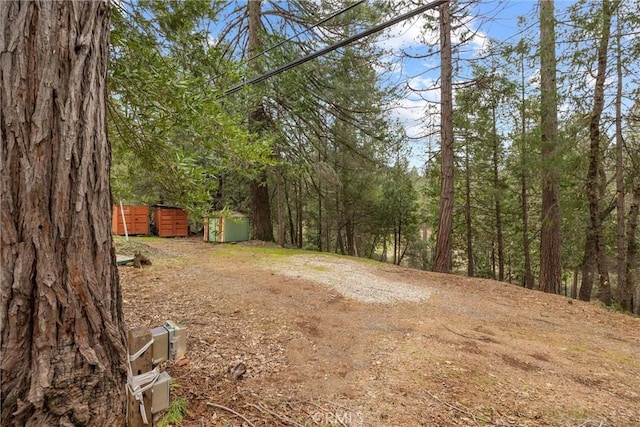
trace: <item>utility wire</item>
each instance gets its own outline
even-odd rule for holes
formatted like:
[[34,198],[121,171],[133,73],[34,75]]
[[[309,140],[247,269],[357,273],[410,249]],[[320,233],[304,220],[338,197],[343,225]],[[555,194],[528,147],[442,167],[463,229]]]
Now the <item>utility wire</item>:
[[260,82],[326,54],[337,49],[345,46],[363,38],[378,32],[391,26],[448,2],[450,0],[437,0],[417,8],[409,12],[378,25],[355,35],[342,40],[334,44],[293,61],[283,66],[237,85],[227,90],[224,95],[229,95],[237,92],[247,85],[252,85]]
[[343,9],[338,11],[331,15],[317,22],[310,27],[304,30],[297,33],[285,40],[280,42],[264,51],[256,54],[247,59],[248,62],[259,57],[277,48],[299,36],[338,16],[365,2],[367,0],[361,0]]

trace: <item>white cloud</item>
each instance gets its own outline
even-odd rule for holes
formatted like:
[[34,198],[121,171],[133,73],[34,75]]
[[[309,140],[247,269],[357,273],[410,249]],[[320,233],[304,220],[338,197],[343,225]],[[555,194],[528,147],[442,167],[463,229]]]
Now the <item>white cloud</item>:
[[428,102],[423,100],[406,98],[401,100],[400,100],[392,107],[393,109],[391,114],[394,119],[398,119],[405,127],[414,127],[420,122],[424,115]]
[[426,16],[418,16],[393,26],[385,30],[380,37],[379,46],[392,51],[397,51],[401,49],[408,49],[425,43],[434,45],[438,42],[438,36],[437,32],[425,30],[428,21]]
[[422,137],[425,133],[425,128],[427,125],[426,118],[428,114],[437,114],[439,111],[439,104],[427,99],[415,98],[408,98],[408,97],[397,101],[391,108],[390,115],[393,121],[397,120],[404,128],[409,137],[414,138]]
[[[437,144],[440,117],[440,63],[439,46],[440,36],[437,10],[431,10],[420,15],[395,25],[382,32],[378,37],[377,46],[390,54],[382,59],[392,65],[378,68],[378,72],[396,83],[405,86],[406,94],[391,107],[389,113],[392,120],[397,121],[403,126],[408,136],[414,140],[410,143],[414,155],[410,156],[411,165],[421,165],[424,161],[426,145]],[[472,17],[467,17],[462,26],[460,22],[454,22],[454,30],[451,36],[453,48],[459,47],[458,58],[465,59],[482,55],[489,44],[488,36],[479,29],[479,21]],[[402,51],[422,56],[422,59],[403,57]],[[407,12],[416,5],[406,8],[395,15]]]
[[[431,10],[415,17],[397,24],[383,31],[379,38],[378,44],[381,48],[392,51],[397,53],[401,49],[409,50],[424,47],[425,45],[432,46],[439,48],[439,32],[438,15],[437,11]],[[465,45],[471,46],[473,54],[480,54],[487,46],[488,36],[480,31],[476,31],[476,22],[475,18],[465,19],[464,26],[457,22],[451,37],[454,46],[462,43],[463,38],[470,37],[464,33],[475,32],[470,39],[465,41]]]

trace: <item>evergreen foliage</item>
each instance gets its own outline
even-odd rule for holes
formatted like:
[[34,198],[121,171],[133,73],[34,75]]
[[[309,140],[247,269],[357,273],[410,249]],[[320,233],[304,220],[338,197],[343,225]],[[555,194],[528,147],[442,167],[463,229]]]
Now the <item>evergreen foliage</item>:
[[[223,91],[258,73],[273,69],[376,24],[409,5],[402,2],[368,2],[315,27],[314,23],[349,4],[339,0],[312,2],[294,0],[261,4],[257,55],[249,61],[246,2],[150,1],[119,2],[113,13],[109,121],[114,150],[113,184],[116,198],[130,202],[178,204],[198,214],[226,208],[250,213],[250,182],[259,182],[268,189],[266,202],[278,240],[283,245],[361,256],[428,269],[433,267],[441,185],[438,104],[426,108],[422,140],[429,141],[427,153],[411,153],[406,132],[389,114],[390,107],[412,91],[411,86],[391,78],[382,71],[411,56],[427,61],[437,54],[437,13],[429,13],[422,29],[426,50],[389,52],[376,36],[331,53],[227,97]],[[586,190],[590,142],[593,138],[594,83],[598,48],[604,27],[603,3],[579,0],[569,7],[556,10],[558,123],[553,155],[543,158],[541,116],[547,107],[540,97],[540,52],[537,17],[521,17],[521,33],[506,41],[487,39],[482,50],[473,55],[469,45],[476,35],[471,29],[477,15],[477,1],[461,1],[452,3],[452,32],[454,36],[454,200],[452,222],[452,272],[503,280],[533,288],[540,288],[543,221],[543,170],[557,171],[562,282],[554,291],[577,297],[581,288],[588,299],[598,260],[588,255],[589,205]],[[601,214],[604,263],[625,263],[632,289],[638,289],[634,202],[638,186],[638,86],[640,41],[634,33],[640,19],[638,12],[624,2],[606,1],[612,23],[603,90],[604,102],[598,126],[601,149],[598,163],[598,203]],[[610,272],[613,299],[621,270],[611,267]],[[261,112],[259,127],[248,124],[257,108]],[[416,154],[426,154],[426,161],[416,170]],[[622,155],[616,158],[615,141],[622,141]],[[621,305],[630,309],[627,290]],[[616,172],[622,175],[621,185],[616,186]],[[618,138],[612,128],[619,119]],[[616,208],[624,210],[621,216],[611,214]],[[616,99],[618,77],[622,82]]]

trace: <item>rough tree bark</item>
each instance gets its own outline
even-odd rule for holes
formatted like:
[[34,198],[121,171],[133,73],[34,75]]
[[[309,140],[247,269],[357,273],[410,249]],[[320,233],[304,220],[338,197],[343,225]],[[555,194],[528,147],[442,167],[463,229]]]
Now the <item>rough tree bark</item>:
[[[273,226],[271,219],[271,207],[269,193],[267,183],[267,173],[263,170],[257,178],[253,179],[250,184],[250,200],[252,212],[252,238],[257,240],[266,241],[274,241]],[[248,42],[248,51],[249,57],[255,56],[259,51],[260,46],[259,39],[259,32],[261,28],[261,0],[253,0],[248,2],[249,31]],[[257,134],[265,129],[268,121],[261,99],[257,99],[253,109],[249,114],[248,123],[250,131]],[[259,73],[258,62],[255,59],[249,62],[249,66],[254,72]]]
[[357,256],[357,248],[355,238],[355,220],[353,216],[353,213],[349,211],[347,214],[347,217],[345,226],[347,249],[347,254],[351,256]]
[[467,272],[468,277],[475,277],[475,269],[473,247],[472,217],[471,206],[471,181],[469,148],[469,144],[466,144],[464,161],[465,163],[465,206],[464,210],[465,214],[466,234]]
[[297,180],[296,191],[296,213],[297,235],[297,247],[302,249],[303,245],[303,215],[304,213],[302,203],[302,182]]
[[602,171],[601,135],[600,128],[601,116],[604,105],[604,87],[607,69],[607,60],[610,32],[611,16],[612,12],[610,1],[603,0],[603,21],[601,38],[597,56],[598,66],[594,90],[594,103],[589,126],[590,147],[589,154],[589,164],[587,176],[586,188],[589,210],[589,224],[587,230],[586,245],[592,244],[595,251],[600,290],[597,298],[606,305],[611,305],[612,299],[604,240],[602,232],[602,216],[600,210],[600,203],[599,178]]
[[[287,207],[287,213],[289,226],[289,230],[291,238],[291,244],[297,246],[298,242],[297,241],[298,234],[297,233],[296,226],[294,222],[294,218],[291,206],[291,202],[289,194],[289,183],[285,178],[284,183],[284,187],[285,203]],[[296,200],[294,202],[297,208],[297,191],[294,195],[296,196]],[[297,186],[294,180],[294,192]]]
[[0,303],[2,426],[95,425],[124,426],[126,367],[126,337],[123,324],[122,302],[111,236],[111,198],[109,180],[111,157],[106,125],[107,69],[110,8],[108,1],[75,2],[63,1],[0,2],[0,128],[2,159],[0,168],[2,233],[1,260],[2,271]]
[[526,91],[525,58],[524,50],[522,50],[520,59],[521,73],[521,103],[520,107],[521,121],[521,157],[520,161],[521,167],[520,175],[521,193],[522,227],[522,239],[524,258],[524,269],[523,286],[530,289],[534,288],[534,279],[531,266],[531,253],[530,248],[528,216],[529,216],[528,207],[528,182],[527,167],[528,159],[526,141],[527,136],[526,113]]
[[277,199],[277,212],[278,234],[278,244],[284,248],[286,243],[286,237],[284,221],[284,199],[283,195],[284,191],[284,182],[283,175],[282,166],[277,166],[275,170],[276,183]]
[[573,272],[572,283],[571,294],[571,298],[573,299],[577,299],[578,295],[578,281],[580,272],[580,268],[575,268]]
[[626,278],[627,262],[627,246],[625,226],[625,198],[624,175],[624,162],[623,158],[624,142],[622,124],[622,107],[623,85],[622,62],[622,41],[620,15],[619,9],[617,13],[616,50],[616,72],[617,80],[616,84],[615,117],[616,155],[616,205],[617,265],[616,269],[617,277],[617,291],[616,300],[623,309],[630,311],[632,310],[633,283],[627,282]]
[[498,269],[498,281],[504,281],[504,238],[502,224],[502,208],[500,199],[499,164],[499,141],[497,132],[496,115],[496,106],[495,103],[492,107],[492,140],[493,180],[495,199],[495,214],[497,241]]
[[526,173],[523,169],[521,173],[521,196],[522,216],[523,230],[522,228],[523,240],[524,264],[524,281],[523,286],[529,289],[533,289],[535,284],[534,278],[531,265],[531,256],[529,235],[528,228],[528,207],[527,180]]
[[583,301],[590,301],[594,282],[594,277],[596,273],[596,260],[595,243],[592,238],[585,242],[585,248],[581,267],[582,271],[581,285],[578,298]]
[[541,134],[542,149],[542,217],[540,247],[540,290],[551,293],[560,293],[562,284],[561,271],[560,228],[560,209],[558,177],[557,140],[557,100],[556,77],[555,34],[554,0],[540,0],[540,46],[541,76]]
[[433,271],[439,272],[450,273],[452,266],[452,253],[451,244],[454,198],[454,158],[452,76],[451,24],[450,19],[450,10],[449,1],[440,6],[440,37],[441,59],[441,186],[438,229],[435,249]]
[[640,208],[640,178],[636,175],[632,201],[629,210],[627,226],[627,241],[626,274],[626,283],[630,286],[636,285],[636,290],[634,299],[633,310],[634,314],[640,314],[640,284],[637,283],[638,277],[637,271],[638,269],[639,248],[637,236],[638,220]]
[[273,232],[273,225],[271,220],[270,201],[267,183],[267,175],[263,171],[257,179],[253,179],[250,183],[250,190],[252,214],[252,239],[269,242],[274,241]]
[[323,228],[322,226],[323,224],[322,198],[321,183],[320,179],[318,179],[318,187],[317,185],[318,193],[317,191],[318,199],[318,216],[317,239],[317,243],[318,251],[323,252],[323,233],[322,235]]

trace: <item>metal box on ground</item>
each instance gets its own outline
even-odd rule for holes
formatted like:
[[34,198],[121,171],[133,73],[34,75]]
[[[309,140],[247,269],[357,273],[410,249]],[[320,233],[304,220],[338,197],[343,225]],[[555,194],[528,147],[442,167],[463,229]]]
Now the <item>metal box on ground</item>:
[[186,352],[186,328],[177,324],[171,320],[167,320],[164,327],[168,330],[169,336],[169,357],[173,360],[178,360],[185,356]]
[[159,326],[150,330],[153,339],[152,352],[152,362],[154,366],[165,361],[169,359],[169,331],[163,326]]
[[152,394],[151,401],[151,413],[154,414],[166,409],[169,407],[170,397],[170,388],[171,378],[169,374],[163,371],[159,376],[154,384],[151,389]]
[[167,320],[165,325],[151,329],[151,334],[153,339],[152,350],[152,362],[154,366],[167,360],[178,360],[185,356],[186,352],[186,327],[179,325],[171,320]]

